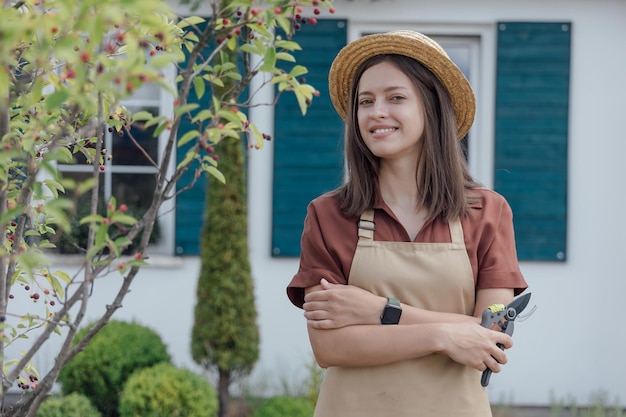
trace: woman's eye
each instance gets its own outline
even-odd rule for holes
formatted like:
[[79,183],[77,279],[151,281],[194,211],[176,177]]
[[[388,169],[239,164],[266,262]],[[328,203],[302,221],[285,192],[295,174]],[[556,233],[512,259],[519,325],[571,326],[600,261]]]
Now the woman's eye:
[[399,95],[395,95],[397,96],[392,96],[391,99],[393,101],[400,101],[404,99],[404,97]]
[[363,99],[359,101],[359,105],[362,106],[367,105],[372,103],[372,100],[370,99]]

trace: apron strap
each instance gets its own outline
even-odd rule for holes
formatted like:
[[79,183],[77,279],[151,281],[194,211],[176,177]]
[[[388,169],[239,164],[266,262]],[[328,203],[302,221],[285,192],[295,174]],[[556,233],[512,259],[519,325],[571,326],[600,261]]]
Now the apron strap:
[[362,213],[358,222],[358,231],[359,239],[364,238],[362,239],[373,240],[373,236],[375,228],[374,216],[374,212],[371,208]]
[[465,247],[464,239],[464,235],[461,223],[460,218],[455,219],[449,222],[449,226],[451,238],[451,242],[454,244],[459,244]]

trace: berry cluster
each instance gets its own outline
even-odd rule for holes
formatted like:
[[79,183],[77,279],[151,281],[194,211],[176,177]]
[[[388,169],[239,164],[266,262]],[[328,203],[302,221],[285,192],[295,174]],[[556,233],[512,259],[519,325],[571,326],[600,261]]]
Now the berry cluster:
[[38,377],[31,373],[27,373],[26,377],[20,376],[19,381],[18,379],[17,387],[25,391],[30,389],[34,389],[37,388],[39,379]]

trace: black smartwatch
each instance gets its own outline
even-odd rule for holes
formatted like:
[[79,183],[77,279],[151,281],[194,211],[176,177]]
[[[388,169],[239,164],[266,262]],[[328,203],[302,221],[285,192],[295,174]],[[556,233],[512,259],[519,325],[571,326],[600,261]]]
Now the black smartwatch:
[[401,304],[399,300],[395,298],[387,298],[388,301],[384,309],[380,319],[382,325],[389,324],[393,324],[397,325],[399,323],[402,312]]

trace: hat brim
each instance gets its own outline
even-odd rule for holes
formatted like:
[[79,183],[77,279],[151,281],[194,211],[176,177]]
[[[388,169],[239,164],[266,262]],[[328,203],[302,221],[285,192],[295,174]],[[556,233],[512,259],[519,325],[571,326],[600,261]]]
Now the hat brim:
[[367,60],[377,55],[390,54],[404,55],[414,59],[426,67],[438,78],[450,95],[457,123],[458,138],[462,139],[467,133],[473,124],[475,113],[475,97],[469,81],[458,67],[448,56],[444,49],[437,43],[430,38],[418,32],[404,30],[368,35],[351,42],[340,51],[333,62],[329,74],[329,89],[332,102],[341,119],[346,120],[351,86],[357,68]]

